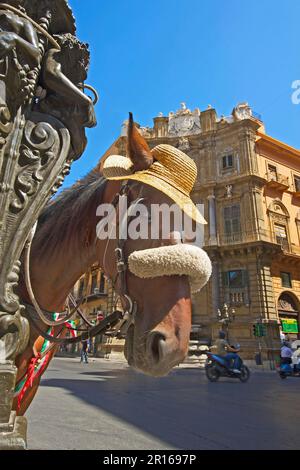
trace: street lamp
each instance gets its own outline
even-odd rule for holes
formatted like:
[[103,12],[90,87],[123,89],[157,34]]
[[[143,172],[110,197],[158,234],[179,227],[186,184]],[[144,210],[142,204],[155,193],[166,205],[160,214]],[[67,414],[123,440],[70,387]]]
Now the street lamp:
[[235,313],[236,313],[234,308],[229,308],[228,306],[225,302],[222,308],[217,310],[217,315],[219,323],[222,325],[222,330],[225,326],[226,332],[227,340],[229,340],[229,324],[235,320]]

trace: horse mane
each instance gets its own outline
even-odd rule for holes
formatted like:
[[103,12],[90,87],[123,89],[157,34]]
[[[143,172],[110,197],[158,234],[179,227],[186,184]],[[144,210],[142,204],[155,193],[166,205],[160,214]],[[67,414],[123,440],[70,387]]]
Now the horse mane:
[[96,238],[96,230],[91,230],[91,227],[96,219],[96,212],[97,208],[101,202],[104,190],[106,186],[107,180],[100,174],[98,169],[93,169],[83,178],[78,181],[70,187],[61,192],[59,195],[49,202],[39,218],[37,230],[34,240],[35,249],[40,253],[47,249],[52,251],[58,246],[66,247],[66,242],[70,242],[75,235],[78,240],[88,236],[88,241],[91,242]]

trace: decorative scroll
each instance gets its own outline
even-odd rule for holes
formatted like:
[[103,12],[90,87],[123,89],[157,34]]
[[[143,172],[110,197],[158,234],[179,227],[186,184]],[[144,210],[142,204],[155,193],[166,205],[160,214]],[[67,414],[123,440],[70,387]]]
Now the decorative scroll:
[[17,174],[14,187],[16,197],[12,202],[10,206],[11,211],[16,213],[22,210],[28,202],[30,197],[34,195],[43,181],[43,177],[46,169],[56,156],[56,149],[59,144],[59,137],[56,131],[47,123],[42,122],[35,124],[29,121],[26,126],[24,131],[25,143],[21,145],[20,149],[19,164],[20,170]]

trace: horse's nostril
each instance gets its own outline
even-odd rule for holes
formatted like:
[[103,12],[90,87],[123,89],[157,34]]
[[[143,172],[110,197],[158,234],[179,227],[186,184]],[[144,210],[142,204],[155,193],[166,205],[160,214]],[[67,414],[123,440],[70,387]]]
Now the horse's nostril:
[[147,343],[148,347],[148,351],[155,363],[157,363],[161,361],[165,355],[166,343],[166,337],[161,333],[157,332],[153,332],[149,335]]

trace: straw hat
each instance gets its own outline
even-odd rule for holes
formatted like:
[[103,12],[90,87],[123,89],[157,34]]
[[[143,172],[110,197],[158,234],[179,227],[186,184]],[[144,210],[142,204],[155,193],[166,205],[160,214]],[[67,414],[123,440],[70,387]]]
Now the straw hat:
[[196,165],[192,159],[184,153],[173,146],[163,144],[155,147],[151,152],[155,162],[147,169],[133,173],[132,169],[133,165],[131,161],[128,157],[113,155],[109,156],[106,160],[103,167],[103,176],[109,180],[136,180],[158,189],[169,197],[190,217],[195,221],[202,224],[207,223],[191,199],[190,194],[196,181],[197,173],[197,169]]

